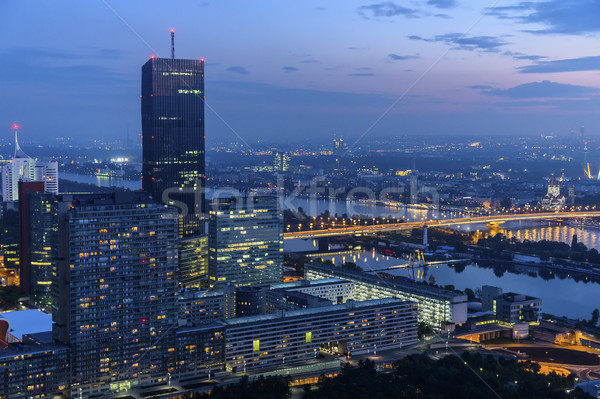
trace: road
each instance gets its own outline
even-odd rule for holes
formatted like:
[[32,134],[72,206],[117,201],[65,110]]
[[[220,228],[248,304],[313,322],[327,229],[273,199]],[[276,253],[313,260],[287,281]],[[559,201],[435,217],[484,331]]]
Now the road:
[[[538,341],[534,343],[529,342],[525,343],[495,344],[489,344],[484,346],[486,350],[500,350],[507,349],[511,351],[521,350],[521,352],[527,352],[526,347],[534,347],[540,350],[547,349],[552,357],[552,350],[568,350],[572,351],[574,361],[577,357],[577,352],[582,352],[595,355],[600,358],[600,350],[578,345],[570,346],[558,345],[551,343]],[[578,377],[580,381],[586,381],[598,378],[597,375],[600,375],[600,359],[598,364],[576,364],[572,361],[568,363],[560,363],[549,357],[548,361],[536,360],[542,367],[546,367],[550,370],[558,370],[562,369],[567,370],[573,373]]]

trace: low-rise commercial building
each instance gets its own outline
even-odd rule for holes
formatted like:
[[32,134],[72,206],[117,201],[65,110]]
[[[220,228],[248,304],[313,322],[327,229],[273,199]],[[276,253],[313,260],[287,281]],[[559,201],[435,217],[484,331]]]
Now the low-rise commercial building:
[[398,348],[417,342],[417,303],[390,298],[360,302],[349,301],[345,304],[323,307],[290,311],[280,311],[276,313],[225,320],[225,360],[226,368],[231,371],[240,371],[277,365],[283,366],[289,363],[315,358],[321,351],[341,355],[361,354],[370,351]]
[[419,322],[424,322],[436,328],[441,328],[446,324],[463,324],[467,319],[467,295],[436,287],[407,281],[383,278],[363,272],[350,270],[323,263],[306,263],[305,268],[305,279],[310,280],[333,278],[337,278],[349,281],[354,284],[354,290],[353,299],[359,301],[388,298],[397,298],[403,300],[417,302],[419,310],[418,314]]
[[537,323],[541,319],[542,309],[542,300],[538,298],[533,297],[522,294],[510,293],[506,293],[495,299],[495,310],[497,319],[500,321],[513,324],[514,323]]

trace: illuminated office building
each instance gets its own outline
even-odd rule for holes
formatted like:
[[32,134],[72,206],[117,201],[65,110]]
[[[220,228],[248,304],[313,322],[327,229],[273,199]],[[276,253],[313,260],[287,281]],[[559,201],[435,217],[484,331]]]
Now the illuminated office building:
[[288,171],[291,159],[291,155],[287,152],[283,152],[273,151],[273,172],[284,172]]
[[205,132],[204,109],[204,60],[194,60],[159,58],[153,57],[142,66],[141,108],[143,139],[143,158],[142,177],[143,189],[151,195],[155,201],[180,208],[181,217],[180,235],[195,235],[203,233],[204,223],[200,216],[203,212],[205,177]]
[[2,221],[0,231],[1,245],[5,271],[10,272],[14,272],[18,277],[20,264],[19,253],[19,226],[18,203],[14,202],[2,202]]
[[283,278],[283,216],[276,197],[267,196],[247,197],[243,204],[236,202],[233,198],[214,201],[210,206],[209,219],[209,282],[213,285],[220,285],[229,284],[238,286],[249,285],[260,285],[281,282]]
[[72,371],[71,393],[84,396],[107,395],[109,391],[129,389],[133,384],[159,383],[166,380],[170,364],[175,360],[171,331],[177,323],[177,308],[175,294],[177,290],[178,218],[176,209],[157,204],[143,192],[116,192],[107,194],[60,195],[59,201],[59,235],[61,239],[58,251],[60,260],[52,289],[53,336],[56,341],[68,345],[71,350],[70,366]]
[[203,282],[207,281],[208,275],[208,236],[204,235],[192,236],[181,238],[179,242],[179,281],[186,287],[199,287]]
[[[32,190],[27,187],[35,189],[35,185],[42,182],[19,182],[20,194],[19,202],[20,214],[20,253],[21,285],[26,288],[31,302],[41,308],[50,308],[52,299],[51,291],[52,273],[56,271],[57,248],[58,216],[58,202],[55,195]],[[43,191],[43,186],[36,188]]]
[[402,300],[416,302],[419,310],[419,322],[424,322],[435,328],[441,328],[448,324],[461,324],[467,321],[467,296],[437,287],[419,284],[408,281],[386,279],[364,272],[350,270],[326,264],[314,262],[315,263],[306,263],[304,267],[306,280],[313,280],[335,278],[346,280],[354,284],[353,300],[362,301],[387,298],[397,298]]

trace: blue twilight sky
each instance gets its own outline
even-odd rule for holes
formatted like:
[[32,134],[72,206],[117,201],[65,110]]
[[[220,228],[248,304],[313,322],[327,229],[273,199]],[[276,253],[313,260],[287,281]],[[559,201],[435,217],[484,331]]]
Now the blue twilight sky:
[[170,57],[170,28],[175,28],[177,58],[205,58],[207,139],[235,137],[233,130],[249,143],[262,139],[286,142],[302,138],[359,137],[402,95],[402,99],[369,131],[368,135],[511,134],[567,133],[584,125],[590,137],[600,132],[600,45],[600,3],[596,0],[535,0],[531,1],[431,0],[398,1],[340,0],[321,1],[241,0],[201,1],[114,0],[0,1],[0,52],[3,57],[0,76],[0,135],[10,135],[13,121],[20,124],[23,140],[59,137],[115,139],[140,134],[140,66],[152,55]]

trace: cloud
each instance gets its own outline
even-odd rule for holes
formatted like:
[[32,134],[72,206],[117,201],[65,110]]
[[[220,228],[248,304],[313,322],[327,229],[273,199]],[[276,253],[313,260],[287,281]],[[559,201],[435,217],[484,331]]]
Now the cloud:
[[320,61],[315,59],[307,59],[299,61],[300,63],[309,64],[313,64],[320,63]]
[[479,89],[485,94],[492,96],[503,97],[513,99],[551,99],[564,98],[579,99],[600,94],[600,90],[592,87],[564,84],[545,80],[541,82],[533,82],[519,85],[511,88],[505,89],[492,88],[488,86],[472,86],[470,87]]
[[389,53],[391,54],[388,54],[388,57],[393,60],[404,60],[417,59],[420,57],[417,55],[398,55],[393,53]]
[[518,68],[521,73],[557,73],[562,72],[585,71],[596,71],[600,70],[600,56],[588,56],[586,57],[547,61],[540,61],[534,64]]
[[473,86],[468,86],[468,88],[479,90],[488,90],[495,89],[491,86],[487,85],[471,85]]
[[298,71],[298,68],[291,66],[285,66],[281,69],[286,73],[288,73]]
[[[24,82],[31,84],[41,84],[48,87],[70,87],[76,87],[81,83],[75,83],[80,78],[84,78],[87,85],[98,85],[102,86],[109,80],[120,82],[126,81],[131,82],[126,76],[105,65],[98,66],[97,59],[98,54],[106,52],[117,55],[118,50],[103,49],[90,47],[85,49],[87,53],[74,53],[50,49],[29,47],[16,49],[0,49],[0,56],[11,61],[4,68],[4,74],[0,75],[0,81],[10,85],[14,83],[18,86]],[[91,75],[95,79],[88,79]]]
[[538,2],[525,1],[513,6],[497,7],[490,13],[504,19],[514,19],[524,23],[532,23],[546,25],[545,29],[534,30],[529,32],[540,34],[558,33],[559,34],[571,34],[592,33],[600,31],[600,3],[596,0],[547,0]]
[[478,50],[486,52],[500,52],[499,47],[506,45],[507,43],[495,37],[489,36],[477,36],[467,37],[459,33],[450,33],[442,35],[437,35],[432,38],[424,38],[420,36],[412,35],[407,37],[411,40],[419,40],[429,42],[441,42],[463,50],[472,51]]
[[409,18],[418,18],[419,16],[417,10],[404,7],[399,5],[392,2],[381,2],[383,3],[372,4],[359,7],[359,14],[365,18],[372,17],[388,17],[403,16]]
[[244,67],[240,66],[233,66],[226,69],[226,70],[230,72],[242,75],[247,75],[250,73]]
[[546,58],[545,56],[529,55],[518,52],[506,51],[502,54],[504,55],[513,57],[515,59],[520,60],[524,60],[537,61],[541,59]]
[[375,76],[375,74],[373,73],[350,73],[352,74],[348,74],[348,76],[357,77],[368,77]]
[[426,4],[434,6],[438,8],[447,9],[455,7],[457,4],[456,0],[428,0]]

